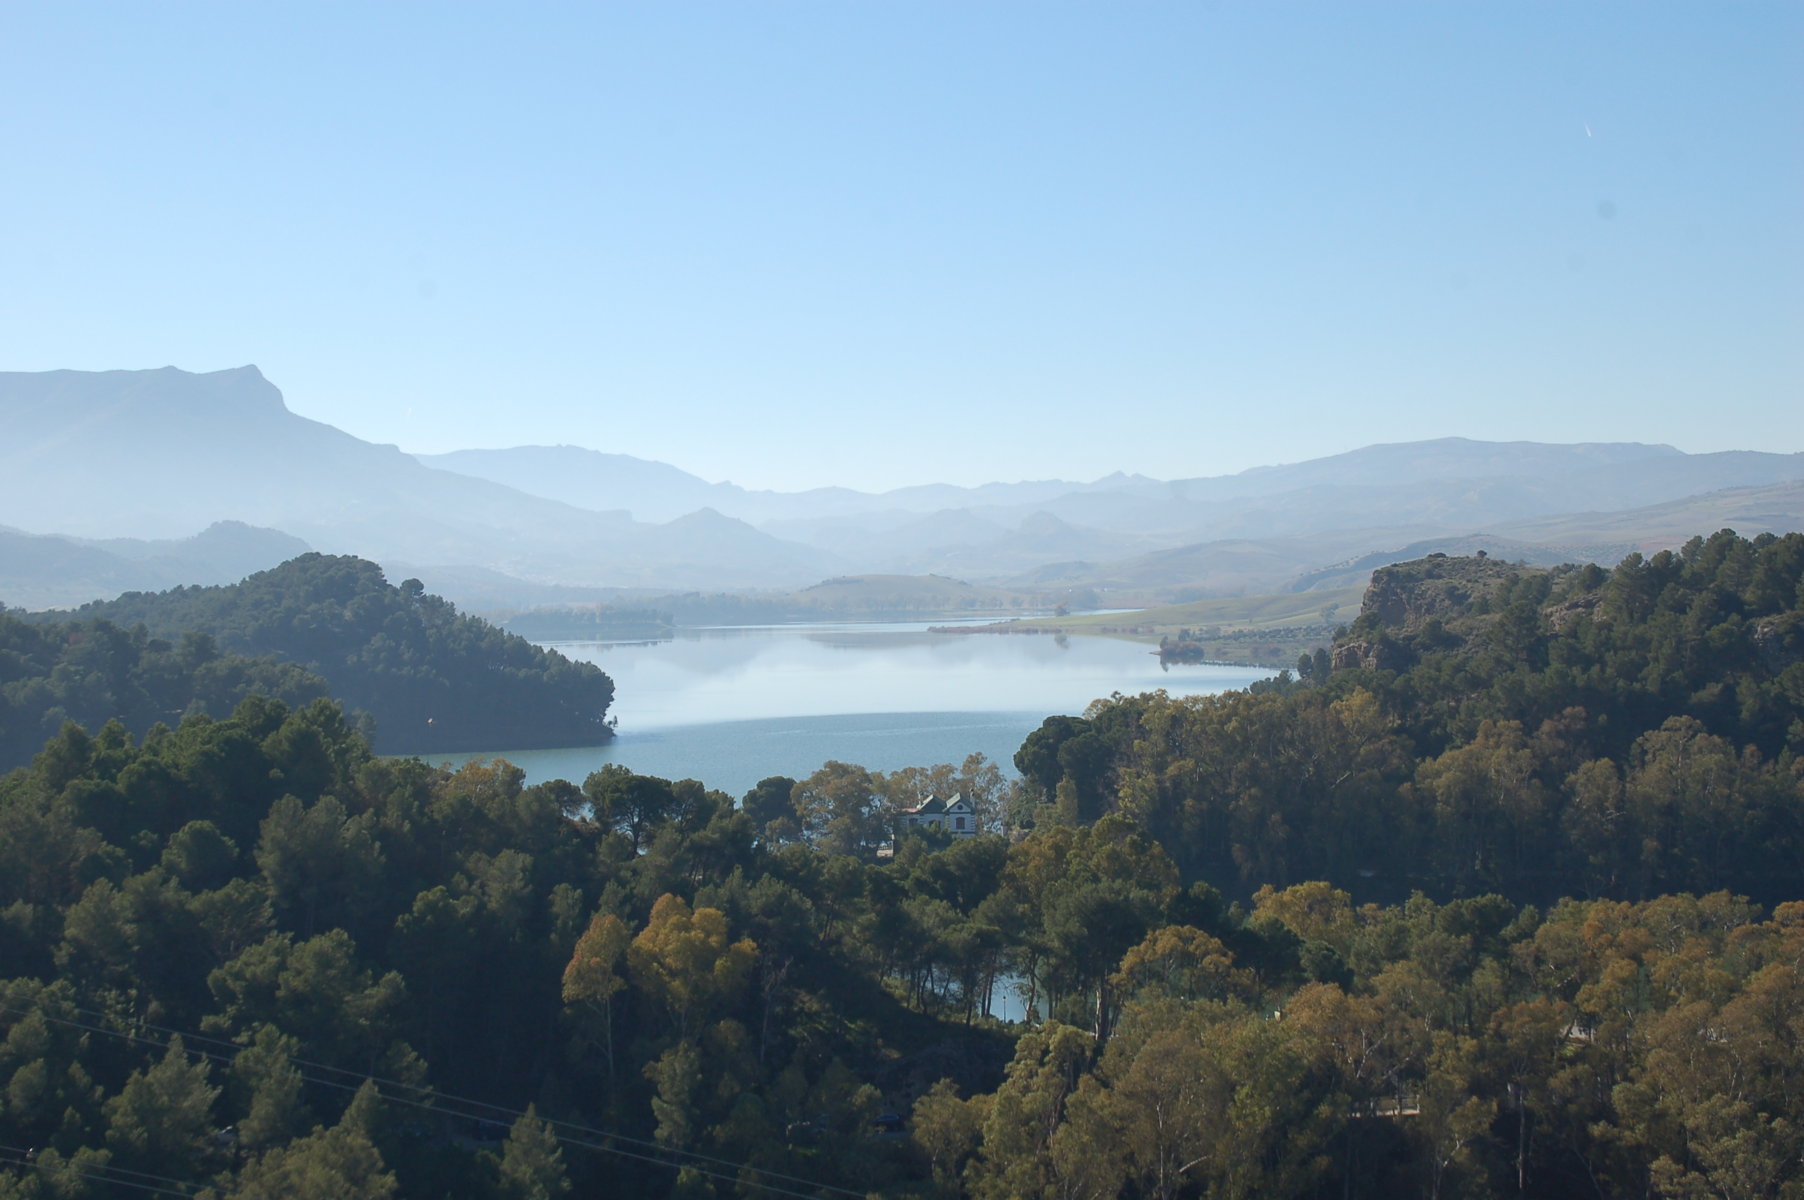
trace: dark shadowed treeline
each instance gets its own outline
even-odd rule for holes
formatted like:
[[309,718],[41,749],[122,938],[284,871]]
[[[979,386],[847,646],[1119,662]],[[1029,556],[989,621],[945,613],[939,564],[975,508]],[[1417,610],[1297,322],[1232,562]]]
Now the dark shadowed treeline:
[[114,719],[140,735],[158,723],[173,724],[190,712],[230,713],[247,695],[260,695],[299,705],[328,694],[326,681],[293,663],[221,652],[213,636],[193,631],[173,639],[154,638],[142,626],[126,630],[101,617],[48,624],[30,621],[0,610],[0,770],[25,764],[68,721],[93,730]]
[[[458,610],[411,579],[392,587],[376,564],[352,557],[307,554],[231,586],[178,588],[159,593],[129,593],[115,600],[86,605],[73,615],[83,622],[105,621],[126,630],[142,626],[149,636],[176,642],[197,631],[227,654],[277,659],[323,678],[333,697],[350,710],[370,714],[377,748],[393,753],[590,744],[611,736],[605,718],[613,694],[612,680],[593,664],[576,663]],[[137,733],[149,727],[128,707],[96,711],[92,707],[67,713],[90,728],[116,716]],[[0,662],[0,684],[11,690],[18,665]],[[269,694],[302,699],[277,676]],[[198,696],[216,717],[230,712],[210,695]],[[36,614],[30,620],[61,624],[66,614]],[[67,674],[87,671],[81,655],[74,655]],[[61,660],[47,658],[53,682]],[[42,641],[52,646],[59,636],[47,629]],[[172,704],[178,718],[186,704]]]
[[[509,1172],[573,1178],[587,1193],[663,1194],[709,1172],[791,1174],[861,1194],[910,1177],[908,1141],[870,1135],[888,1100],[949,1074],[974,1087],[1008,1060],[1009,1038],[946,994],[954,967],[890,949],[866,952],[900,872],[814,848],[832,823],[802,803],[794,843],[767,842],[728,797],[698,785],[605,771],[587,782],[523,787],[519,771],[499,762],[451,771],[375,756],[325,701],[297,710],[256,698],[221,722],[196,716],[135,743],[117,724],[90,736],[71,726],[0,786],[0,1146],[35,1148],[32,1165],[0,1173],[0,1195],[122,1195],[150,1175],[244,1196],[282,1194],[272,1180],[311,1179],[310,1195],[518,1196]],[[949,913],[978,904],[1006,845],[989,837],[944,855],[909,858]],[[534,1104],[538,1114],[627,1139],[578,1154],[513,1116]],[[981,960],[990,983],[999,946]]]

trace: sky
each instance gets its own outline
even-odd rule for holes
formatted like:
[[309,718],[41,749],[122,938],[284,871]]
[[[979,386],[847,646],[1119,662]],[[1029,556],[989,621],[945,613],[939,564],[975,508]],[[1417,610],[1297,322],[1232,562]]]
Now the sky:
[[300,414],[415,452],[564,443],[669,462],[709,479],[782,490],[1141,474],[1185,479],[1428,437],[1669,443],[1687,451],[1804,449],[1804,4],[1135,3],[735,0],[731,3],[94,3],[6,0],[0,17],[0,370],[260,367]]

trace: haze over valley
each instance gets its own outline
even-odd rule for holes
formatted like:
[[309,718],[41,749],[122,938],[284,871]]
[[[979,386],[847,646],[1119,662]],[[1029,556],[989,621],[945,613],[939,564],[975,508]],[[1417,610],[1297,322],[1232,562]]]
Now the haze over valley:
[[368,557],[477,611],[579,605],[690,592],[795,593],[837,577],[938,577],[906,588],[895,578],[867,582],[868,603],[840,592],[835,611],[1049,608],[1060,603],[1132,605],[1360,585],[1373,567],[1433,552],[1486,553],[1533,564],[1614,560],[1678,545],[1700,527],[1779,532],[1804,524],[1804,454],[1748,450],[1698,454],[1631,442],[1569,445],[1448,439],[1357,448],[1331,457],[1213,477],[1161,480],[1118,474],[1091,481],[1000,481],[969,489],[930,481],[881,493],[838,488],[772,493],[705,481],[670,464],[564,445],[412,456],[296,415],[255,367],[199,374],[179,370],[0,372],[0,420],[10,432],[0,456],[0,599],[16,605],[66,607],[132,590],[231,581],[308,549]]

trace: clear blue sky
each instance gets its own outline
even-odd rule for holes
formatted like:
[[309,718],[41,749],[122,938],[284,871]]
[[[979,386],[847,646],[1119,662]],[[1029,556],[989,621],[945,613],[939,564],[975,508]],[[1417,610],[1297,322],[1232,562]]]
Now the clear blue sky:
[[1688,450],[1804,448],[1804,4],[1663,4],[819,3],[615,4],[8,3],[0,15],[0,369],[261,366],[298,412],[413,451],[563,442],[666,460],[709,478],[769,487],[1098,476],[1117,469],[1183,478],[1419,437],[1666,441]]

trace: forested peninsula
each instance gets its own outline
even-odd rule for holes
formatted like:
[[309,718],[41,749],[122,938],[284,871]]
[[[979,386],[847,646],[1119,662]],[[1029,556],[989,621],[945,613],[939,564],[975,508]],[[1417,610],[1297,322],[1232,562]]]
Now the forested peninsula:
[[612,736],[606,719],[614,684],[597,666],[574,662],[466,614],[412,580],[391,586],[377,565],[359,558],[309,553],[232,585],[130,593],[68,613],[0,612],[0,767],[22,764],[67,719],[92,730],[115,718],[136,737],[195,712],[224,718],[246,696],[258,694],[296,705],[328,694],[351,713],[381,753],[415,753],[593,744]]
[[[1021,747],[1017,788],[972,764],[883,777],[837,762],[804,780],[768,779],[743,798],[610,767],[582,781],[536,784],[499,761],[451,770],[375,754],[333,703],[246,698],[230,716],[150,729],[64,727],[25,768],[0,778],[0,1196],[551,1197],[560,1195],[1038,1197],[1786,1197],[1804,1189],[1804,904],[1798,901],[1804,689],[1804,535],[1746,540],[1727,532],[1615,568],[1539,571],[1481,559],[1426,559],[1383,571],[1332,651],[1250,691],[1197,700],[1117,696],[1045,725]],[[979,791],[994,832],[950,844],[919,834],[873,852],[897,805],[947,785]],[[1022,990],[1038,1017],[1015,1024],[994,1017],[1003,988]]]
[[1184,873],[1233,890],[1325,879],[1371,899],[1402,900],[1417,888],[1442,897],[1494,892],[1541,904],[1571,895],[1642,899],[1668,891],[1731,888],[1770,903],[1795,898],[1804,861],[1804,815],[1799,812],[1798,765],[1804,750],[1804,535],[1743,539],[1727,531],[1645,560],[1633,554],[1611,572],[1594,566],[1535,570],[1483,558],[1432,557],[1375,571],[1361,614],[1328,651],[1301,657],[1296,671],[1242,693],[1211,697],[1121,696],[1095,704],[1085,718],[1051,717],[1023,746],[1016,763],[1068,823],[1121,812],[1170,850]]

